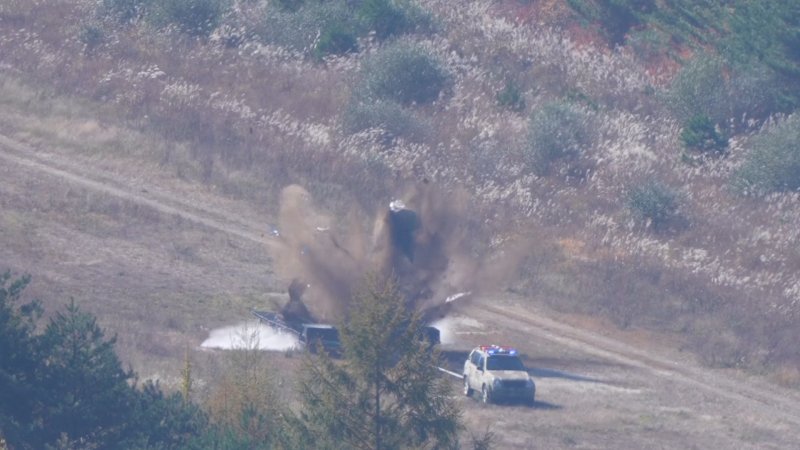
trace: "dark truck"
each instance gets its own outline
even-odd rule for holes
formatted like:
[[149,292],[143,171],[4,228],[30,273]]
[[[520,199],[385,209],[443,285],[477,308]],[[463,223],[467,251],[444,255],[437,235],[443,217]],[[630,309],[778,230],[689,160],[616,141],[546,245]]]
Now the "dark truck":
[[326,324],[303,324],[300,336],[300,340],[310,352],[315,353],[321,348],[325,350],[330,355],[336,357],[340,357],[342,352],[340,339],[338,330],[334,326]]
[[[296,335],[302,347],[314,352],[321,348],[333,357],[340,357],[342,353],[342,347],[338,330],[335,326],[328,324],[294,322],[285,320],[281,313],[253,310],[252,314],[262,323],[280,332],[290,333]],[[421,339],[425,340],[431,349],[440,343],[440,332],[437,328],[430,326],[423,326],[421,330]]]
[[341,344],[338,331],[333,325],[287,321],[284,318],[280,313],[254,310],[252,313],[262,323],[269,326],[279,332],[288,333],[295,335],[303,348],[307,348],[309,351],[316,352],[320,347],[332,356],[339,356],[341,353]]

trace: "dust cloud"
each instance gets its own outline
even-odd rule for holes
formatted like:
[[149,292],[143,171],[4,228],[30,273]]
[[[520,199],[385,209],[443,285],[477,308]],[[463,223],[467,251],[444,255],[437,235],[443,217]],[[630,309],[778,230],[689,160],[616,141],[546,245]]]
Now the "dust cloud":
[[282,333],[268,326],[252,321],[248,321],[236,325],[219,328],[211,331],[208,338],[200,344],[202,348],[215,349],[235,350],[239,349],[284,351],[298,348],[299,342],[296,335],[289,333]]
[[[458,191],[441,192],[428,183],[403,189],[401,194],[372,211],[357,207],[327,215],[305,189],[297,185],[286,186],[281,195],[278,226],[267,240],[278,275],[288,284],[292,282],[294,293],[300,292],[311,316],[315,321],[336,323],[345,319],[355,290],[368,274],[395,279],[410,308],[420,312],[424,320],[429,322],[445,316],[449,310],[488,290],[496,289],[516,274],[522,257],[521,246],[492,246],[484,221],[473,208],[467,195]],[[305,289],[298,289],[299,282]]]

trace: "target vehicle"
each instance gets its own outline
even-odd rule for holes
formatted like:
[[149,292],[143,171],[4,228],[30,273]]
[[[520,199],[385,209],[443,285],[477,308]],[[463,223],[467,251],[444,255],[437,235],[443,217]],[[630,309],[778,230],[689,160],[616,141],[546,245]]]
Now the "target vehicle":
[[492,345],[483,345],[472,350],[465,362],[463,372],[464,394],[471,397],[474,392],[479,392],[482,403],[490,403],[504,401],[522,402],[530,405],[534,403],[535,393],[535,384],[518,355],[517,351],[511,347]]
[[[255,311],[251,313],[263,324],[267,325],[279,332],[292,334],[296,336],[300,344],[300,348],[315,352],[320,348],[325,350],[329,355],[337,358],[343,355],[342,345],[338,329],[334,325],[318,323],[305,323],[292,316],[293,320],[287,320],[284,314],[267,311]],[[429,350],[440,343],[440,332],[437,328],[430,326],[424,326],[420,328],[419,339],[427,342]]]

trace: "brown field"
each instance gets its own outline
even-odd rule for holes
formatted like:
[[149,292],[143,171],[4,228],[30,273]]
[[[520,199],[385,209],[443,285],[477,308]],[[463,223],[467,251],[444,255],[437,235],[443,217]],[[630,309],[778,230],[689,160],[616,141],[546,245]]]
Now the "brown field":
[[[0,4],[0,269],[34,276],[26,295],[41,298],[51,314],[73,298],[118,339],[117,353],[145,379],[158,379],[168,390],[176,387],[187,348],[196,367],[198,401],[206,399],[225,370],[224,352],[199,349],[209,330],[247,319],[250,308],[276,308],[283,302],[287,280],[279,278],[281,263],[269,250],[269,232],[278,219],[278,196],[287,183],[303,184],[326,214],[343,221],[352,208],[373,213],[408,186],[423,183],[468,193],[476,220],[476,240],[489,246],[515,239],[525,243],[525,258],[511,282],[484,292],[455,313],[476,320],[482,326],[463,330],[449,350],[462,351],[485,341],[514,344],[522,350],[540,389],[536,408],[486,406],[464,399],[465,420],[472,432],[493,431],[500,448],[792,448],[800,439],[800,346],[800,254],[797,249],[800,215],[797,193],[757,200],[738,197],[728,190],[728,176],[742,160],[755,127],[733,137],[729,158],[699,168],[679,164],[679,125],[649,93],[667,82],[627,54],[600,48],[590,30],[559,26],[569,20],[563,3],[465,2],[460,9],[440,0],[419,1],[441,20],[437,34],[414,37],[444,61],[454,80],[447,97],[415,111],[432,130],[419,143],[388,139],[378,130],[349,135],[340,126],[363,55],[346,56],[319,63],[270,45],[233,49],[146,28],[118,27],[96,18],[93,1],[12,1]],[[592,175],[584,179],[532,174],[518,150],[526,139],[527,115],[550,100],[573,95],[600,106],[594,115],[598,134],[584,157]],[[682,224],[660,233],[635,222],[623,203],[628,186],[654,176],[682,189]],[[495,96],[508,72],[516,74],[528,107],[522,114],[497,108]],[[108,40],[90,53],[76,36],[88,25],[100,27]],[[262,356],[290,380],[299,359],[269,352]]]

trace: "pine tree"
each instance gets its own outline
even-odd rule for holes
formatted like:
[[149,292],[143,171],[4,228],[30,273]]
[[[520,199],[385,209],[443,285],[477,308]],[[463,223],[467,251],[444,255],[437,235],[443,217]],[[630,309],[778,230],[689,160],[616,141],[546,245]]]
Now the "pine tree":
[[86,447],[110,448],[117,442],[126,423],[131,406],[133,391],[127,382],[134,374],[123,369],[114,349],[115,338],[107,339],[93,316],[80,310],[73,299],[64,312],[59,312],[51,320],[38,342],[41,363],[38,383],[40,387],[39,404],[36,412],[40,418],[39,429],[35,436],[41,444],[56,442],[64,433],[70,440],[79,440]]
[[12,281],[9,273],[0,274],[0,449],[127,449],[131,448],[178,449],[235,448],[222,446],[217,431],[209,425],[207,417],[197,406],[187,401],[178,393],[165,396],[156,385],[147,382],[140,390],[128,384],[134,373],[123,370],[113,347],[115,338],[107,339],[93,316],[80,310],[72,300],[64,312],[57,313],[41,335],[33,334],[43,310],[37,301],[19,304],[30,277],[23,277]]
[[120,440],[115,443],[112,448],[125,449],[134,448],[168,450],[166,449],[185,450],[219,448],[226,448],[217,444],[221,441],[216,436],[217,430],[209,424],[208,416],[195,404],[185,400],[181,393],[165,395],[155,383],[146,382],[140,390],[134,391],[134,401],[128,413],[129,419]]
[[350,448],[364,449],[437,448],[453,448],[458,446],[457,436],[460,429],[460,412],[451,399],[449,386],[436,369],[436,354],[431,352],[421,337],[419,316],[409,311],[394,282],[370,278],[354,301],[350,318],[343,328],[344,361],[339,363],[323,353],[318,357],[309,356],[305,364],[306,377],[301,384],[303,408],[297,424],[301,429],[298,435],[306,437],[307,441],[300,444],[329,449]]
[[0,435],[8,445],[21,448],[30,433],[30,424],[34,422],[33,411],[33,399],[35,395],[35,375],[37,360],[34,351],[34,340],[33,333],[37,320],[41,314],[41,306],[35,301],[23,304],[19,304],[24,289],[31,279],[27,276],[12,280],[10,272],[0,273]]

